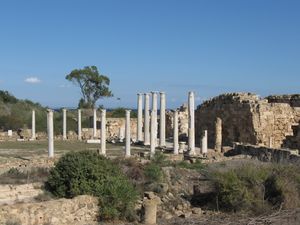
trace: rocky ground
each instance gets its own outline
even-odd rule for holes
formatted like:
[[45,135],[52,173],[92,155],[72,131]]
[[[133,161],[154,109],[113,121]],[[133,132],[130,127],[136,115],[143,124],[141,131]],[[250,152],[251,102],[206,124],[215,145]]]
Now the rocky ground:
[[[12,224],[35,225],[46,225],[50,224],[59,225],[71,224],[78,225],[95,225],[99,223],[95,221],[98,208],[97,201],[89,196],[83,196],[72,200],[54,199],[50,196],[44,195],[42,189],[42,183],[47,175],[47,169],[51,168],[59,156],[53,160],[47,159],[46,142],[26,143],[14,143],[1,143],[0,150],[0,158],[1,162],[0,169],[0,223],[4,225]],[[165,225],[213,225],[226,224],[235,225],[242,224],[249,225],[256,224],[263,225],[272,224],[279,225],[283,224],[292,225],[300,224],[300,209],[286,210],[278,210],[270,213],[255,217],[240,213],[227,213],[217,212],[211,209],[194,204],[193,199],[197,193],[203,195],[209,196],[213,192],[213,188],[202,173],[199,173],[198,168],[190,169],[185,166],[169,166],[167,165],[162,168],[165,175],[163,182],[159,182],[151,186],[143,187],[148,195],[159,198],[158,215],[158,224]],[[249,161],[249,159],[239,157],[225,158],[221,155],[210,152],[209,157],[206,161],[208,169],[212,168],[217,169],[226,170],[243,164]],[[69,151],[75,151],[83,149],[88,150],[97,150],[98,146],[72,142],[60,142],[56,143],[58,156]],[[139,168],[132,164],[128,163],[128,165],[123,166],[123,170],[131,175],[136,182],[142,182],[143,177],[139,177]],[[122,155],[123,149],[123,145],[108,145],[108,155],[114,157]],[[13,168],[28,172],[26,177],[17,173],[10,177],[1,176],[5,172]],[[133,223],[116,222],[112,223],[101,223],[99,224],[109,224],[113,225],[122,224],[128,225]],[[134,147],[134,153],[137,154],[145,149],[141,147]],[[35,168],[44,168],[33,173],[28,173]],[[136,207],[141,207],[141,203]],[[261,163],[257,161],[253,163]]]

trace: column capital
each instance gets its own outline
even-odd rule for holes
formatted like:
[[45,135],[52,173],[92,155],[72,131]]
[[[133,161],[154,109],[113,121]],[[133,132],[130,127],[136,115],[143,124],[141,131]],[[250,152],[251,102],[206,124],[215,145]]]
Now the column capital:
[[47,112],[53,112],[53,110],[49,108],[48,107]]
[[165,95],[167,93],[163,91],[162,91],[158,93],[161,95]]
[[145,93],[137,93],[138,96],[140,96],[144,94]]

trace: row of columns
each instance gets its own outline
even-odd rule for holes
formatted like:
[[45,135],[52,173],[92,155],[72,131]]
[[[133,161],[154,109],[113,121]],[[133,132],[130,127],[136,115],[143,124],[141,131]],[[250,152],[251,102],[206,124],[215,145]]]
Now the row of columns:
[[[138,106],[137,133],[137,142],[142,142],[146,145],[150,145],[151,140],[150,133],[151,131],[155,132],[151,135],[155,137],[155,144],[157,148],[157,146],[158,122],[157,124],[158,116],[158,99],[157,92],[151,92],[152,98],[152,103],[151,116],[150,115],[150,94],[148,93],[143,94],[139,92],[137,104]],[[164,92],[160,92],[160,126],[159,147],[166,147],[166,134],[165,136],[166,130],[165,114],[166,110],[166,96]],[[143,96],[144,94],[144,137],[142,131],[143,129]],[[150,118],[151,117],[151,121]]]
[[[154,154],[157,143],[157,92],[151,92],[152,96],[152,102],[151,119],[150,116],[150,94],[145,92],[144,96],[144,145],[150,145],[150,150],[151,154]],[[194,92],[189,92],[188,105],[188,116],[189,120],[188,129],[188,135],[189,139],[188,141],[189,155],[195,155],[195,99]],[[166,147],[166,122],[165,118],[166,108],[166,96],[164,92],[160,92],[160,128],[159,147]],[[142,123],[143,119],[142,106],[143,102],[142,95],[144,94],[138,93],[138,110],[137,133],[137,141],[142,143]],[[175,112],[174,114],[174,152],[178,152],[178,145],[179,144],[175,144],[176,141],[178,143],[178,112]]]
[[[155,149],[157,146],[157,93],[152,91],[152,101],[151,120],[150,120],[149,109],[150,98],[148,93],[144,94],[145,98],[144,125],[144,145],[150,145],[150,149],[151,155],[155,154]],[[195,101],[193,92],[189,92],[188,107],[188,150],[190,155],[195,155]],[[165,93],[161,92],[160,95],[161,102],[160,125],[160,139],[159,146],[166,146],[165,137],[165,118],[166,102]],[[53,139],[53,110],[48,110],[47,120],[49,148],[49,157],[53,157],[54,148]],[[126,139],[125,148],[125,156],[129,158],[131,149],[130,147],[131,143],[130,128],[131,130],[130,121],[130,110],[126,110],[125,135]],[[101,148],[99,153],[105,155],[106,153],[106,110],[101,110]],[[143,137],[142,132],[142,123],[143,119],[142,106],[142,94],[138,94],[138,117],[137,136],[137,140],[141,141]],[[220,118],[217,118],[216,123],[216,128],[215,132],[216,136],[216,141],[215,150],[221,153],[222,143],[222,122]],[[174,142],[174,154],[179,154],[178,129],[178,113],[177,109],[174,113],[174,130],[173,134]],[[202,136],[201,145],[201,153],[207,153],[207,130],[205,130]],[[63,109],[63,139],[66,140],[66,109]],[[81,140],[81,111],[79,108],[78,113],[78,139]],[[35,138],[35,110],[32,113],[32,138]],[[94,109],[94,123],[93,136],[97,137],[96,130],[97,130],[96,123],[97,120],[96,109]],[[149,121],[152,121],[150,127],[149,125]]]
[[[50,157],[54,157],[54,133],[53,114],[53,110],[49,109],[47,111],[47,123],[48,143],[48,156]],[[106,155],[106,110],[102,108],[101,113],[101,132],[100,136],[101,140],[101,147],[99,153],[100,154]],[[63,140],[67,140],[66,129],[66,109],[63,109]],[[79,108],[78,113],[78,139],[80,140],[82,139],[81,130],[81,111]],[[32,139],[35,138],[35,112],[33,109],[32,114]],[[96,137],[96,126],[94,121],[94,127],[93,132],[94,137]],[[94,110],[94,120],[95,122],[96,120],[96,110]]]
[[[67,110],[65,109],[63,109],[63,140],[67,140]],[[93,111],[93,138],[96,138],[97,136],[97,112],[95,108]],[[81,109],[78,109],[78,140],[82,140],[82,135],[81,118]],[[35,110],[32,110],[32,138],[30,139],[34,140],[36,139],[35,118]]]

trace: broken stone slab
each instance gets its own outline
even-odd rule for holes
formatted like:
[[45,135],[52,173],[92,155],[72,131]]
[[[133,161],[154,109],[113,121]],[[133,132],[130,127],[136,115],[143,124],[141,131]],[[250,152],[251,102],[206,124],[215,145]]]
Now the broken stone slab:
[[18,138],[17,141],[20,142],[24,142],[26,140],[23,138]]
[[13,133],[13,131],[12,130],[8,130],[7,133],[8,137],[12,137]]
[[101,142],[101,140],[97,139],[90,139],[85,142],[88,144],[100,144]]

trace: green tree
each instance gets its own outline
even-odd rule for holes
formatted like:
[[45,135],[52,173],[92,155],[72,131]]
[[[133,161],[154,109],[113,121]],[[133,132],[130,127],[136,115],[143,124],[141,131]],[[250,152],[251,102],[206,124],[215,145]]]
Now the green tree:
[[82,69],[76,69],[66,76],[66,79],[73,82],[75,85],[79,86],[81,91],[82,97],[79,102],[79,107],[82,108],[94,108],[97,100],[98,100],[105,97],[112,97],[113,95],[110,89],[109,90],[110,80],[107,76],[100,74],[96,66],[87,66]]

